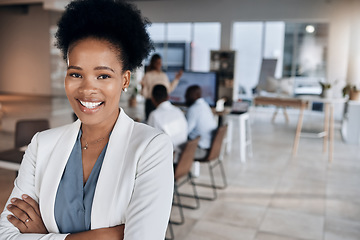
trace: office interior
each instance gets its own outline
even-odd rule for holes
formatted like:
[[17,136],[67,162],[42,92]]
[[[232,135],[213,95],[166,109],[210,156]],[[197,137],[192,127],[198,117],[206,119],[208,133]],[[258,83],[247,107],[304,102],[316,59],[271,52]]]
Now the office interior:
[[[196,210],[184,209],[185,224],[173,226],[175,239],[198,239],[311,240],[360,239],[360,174],[359,126],[359,114],[354,115],[352,129],[345,125],[347,100],[334,105],[334,140],[333,159],[329,161],[329,152],[323,150],[323,139],[301,136],[296,156],[292,151],[299,115],[299,109],[287,108],[288,122],[283,114],[283,109],[279,109],[276,118],[272,121],[276,108],[272,106],[255,106],[251,104],[254,97],[253,89],[259,82],[262,59],[277,59],[274,79],[292,78],[291,97],[296,90],[315,95],[320,95],[319,82],[332,84],[331,99],[342,99],[342,89],[348,83],[360,86],[360,2],[356,0],[201,0],[194,1],[183,0],[132,0],[152,23],[149,30],[157,48],[165,54],[173,46],[188,53],[180,62],[180,66],[188,71],[207,72],[211,70],[211,51],[234,52],[234,73],[230,96],[234,102],[242,99],[251,103],[249,109],[252,149],[252,157],[247,153],[246,161],[241,161],[239,154],[240,134],[238,124],[233,123],[232,150],[224,153],[223,161],[229,187],[218,191],[218,198],[213,201],[200,200],[200,208]],[[72,110],[66,98],[62,82],[66,65],[53,45],[56,23],[68,1],[62,0],[0,0],[0,100],[1,108],[0,151],[13,147],[16,120],[27,118],[48,118],[51,128],[72,122]],[[130,106],[128,101],[133,93],[138,90],[144,68],[134,71],[129,93],[123,95],[119,104],[131,117],[142,120],[144,111],[143,100],[138,93],[136,106]],[[324,109],[313,104],[305,109],[302,130],[317,131],[324,127]],[[0,206],[3,207],[11,191],[16,172],[12,170],[0,169]],[[171,62],[171,54],[168,61],[164,61],[165,70],[177,69],[176,61]],[[349,142],[344,136],[345,132],[355,133],[355,140]],[[208,177],[207,168],[201,165],[201,178]],[[313,26],[315,38],[306,38],[312,30],[305,30],[309,26]],[[178,213],[174,210],[171,217],[177,219]]]

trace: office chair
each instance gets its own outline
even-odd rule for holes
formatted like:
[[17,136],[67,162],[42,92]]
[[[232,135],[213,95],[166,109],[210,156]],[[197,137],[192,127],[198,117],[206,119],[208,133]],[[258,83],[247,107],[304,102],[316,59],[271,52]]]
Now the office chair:
[[[193,179],[191,176],[191,169],[194,159],[195,152],[199,141],[201,137],[197,137],[197,138],[193,140],[189,140],[186,144],[182,152],[177,165],[174,171],[174,199],[176,199],[176,204],[174,201],[173,204],[174,206],[178,206],[180,215],[180,221],[169,221],[172,223],[178,225],[183,224],[184,220],[184,217],[182,208],[196,209],[199,208],[199,200],[197,196],[196,186],[193,183]],[[188,194],[180,193],[179,190],[180,187],[187,182],[191,183],[193,194]],[[195,199],[195,204],[191,205],[181,204],[181,197],[189,197]]]
[[[0,152],[0,159],[2,162],[6,162],[20,165],[24,154],[24,152],[21,148],[30,144],[31,140],[35,133],[48,129],[49,129],[49,121],[46,119],[31,119],[27,120],[21,120],[17,121],[15,129],[15,141],[13,149],[7,150]],[[11,170],[15,170],[12,167]]]
[[[205,200],[214,200],[217,198],[217,194],[216,189],[223,189],[227,187],[226,177],[222,161],[221,151],[223,142],[227,131],[227,125],[225,125],[217,128],[215,132],[214,137],[212,141],[211,147],[208,154],[205,158],[199,159],[194,160],[203,163],[208,164],[210,177],[210,184],[205,183],[193,182],[197,186],[208,187],[212,188],[213,192],[211,197],[203,196],[198,196],[198,198]],[[223,184],[221,185],[216,185],[215,180],[213,169],[219,165]]]
[[[170,240],[174,239],[174,235],[173,231],[172,224],[179,225],[183,224],[185,220],[183,210],[182,208],[186,208],[195,209],[199,208],[200,204],[197,195],[196,188],[192,181],[191,173],[191,169],[194,158],[195,153],[200,136],[193,140],[189,140],[186,144],[181,154],[177,164],[174,170],[174,199],[176,199],[176,204],[173,200],[173,206],[178,206],[180,216],[180,220],[176,221],[170,219],[168,227],[170,234],[170,238],[165,238]],[[178,188],[187,182],[191,183],[193,194],[187,194],[179,193]],[[195,200],[195,205],[186,205],[181,203],[180,196],[194,198]]]

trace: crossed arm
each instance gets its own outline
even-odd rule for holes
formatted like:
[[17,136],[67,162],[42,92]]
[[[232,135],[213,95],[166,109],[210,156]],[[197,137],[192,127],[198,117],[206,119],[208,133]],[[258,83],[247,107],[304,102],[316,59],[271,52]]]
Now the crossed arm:
[[[7,208],[12,214],[7,217],[10,222],[22,233],[28,233],[49,234],[43,222],[40,211],[38,203],[30,197],[28,195],[24,194],[21,199],[17,198],[11,198],[11,204],[8,205]],[[96,239],[118,240],[122,240],[124,236],[124,229],[125,225],[118,225],[118,226],[87,231],[79,233],[71,234],[67,235],[65,239],[69,240]]]
[[[25,235],[32,234],[32,239],[40,239],[53,240],[62,239],[70,240],[93,239],[118,240],[124,238],[124,231],[125,225],[119,225],[114,227],[102,228],[74,234],[63,234],[49,233],[46,228],[42,218],[38,202],[38,199],[29,196],[36,196],[34,183],[35,181],[35,161],[37,153],[37,142],[38,134],[36,134],[33,139],[33,143],[29,145],[29,147],[25,154],[23,162],[20,169],[18,178],[15,181],[15,186],[12,195],[13,196],[8,202],[5,211],[1,214],[0,223],[0,239],[13,239],[15,235],[20,239],[29,239],[29,237]],[[19,232],[10,227],[11,224],[19,230]],[[23,236],[18,233],[26,234]]]
[[74,234],[61,234],[52,232],[48,232],[43,220],[46,220],[40,211],[38,195],[35,185],[35,164],[37,149],[36,135],[34,138],[34,144],[30,144],[20,168],[19,175],[15,182],[15,186],[7,205],[0,218],[0,239],[40,239],[44,240],[101,239],[143,239],[147,236],[151,236],[147,239],[160,239],[164,237],[165,232],[170,212],[173,187],[173,176],[171,156],[172,156],[172,144],[168,137],[164,134],[158,134],[146,147],[137,166],[137,175],[135,181],[130,203],[126,210],[125,216],[127,228],[125,233],[125,225],[121,225],[96,229]]

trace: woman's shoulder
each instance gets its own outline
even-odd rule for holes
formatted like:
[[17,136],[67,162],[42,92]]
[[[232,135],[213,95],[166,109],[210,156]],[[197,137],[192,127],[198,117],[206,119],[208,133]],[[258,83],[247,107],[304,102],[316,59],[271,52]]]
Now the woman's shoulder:
[[60,126],[46,130],[42,131],[38,133],[38,139],[48,141],[56,140],[65,132],[71,130],[75,128],[79,129],[81,123],[78,121],[68,124]]
[[138,122],[134,122],[133,136],[134,135],[139,135],[143,137],[144,139],[147,138],[152,138],[162,133],[161,131],[150,126],[146,124]]
[[171,142],[170,137],[161,131],[143,123],[141,123],[135,122],[133,131],[133,135],[134,139],[137,139],[137,141],[141,141],[143,143],[147,144],[151,142],[152,141],[163,141],[167,142],[167,141]]

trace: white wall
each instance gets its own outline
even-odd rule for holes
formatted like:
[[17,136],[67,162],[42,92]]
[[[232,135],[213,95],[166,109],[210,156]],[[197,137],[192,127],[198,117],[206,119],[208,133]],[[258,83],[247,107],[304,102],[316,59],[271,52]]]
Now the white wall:
[[50,72],[49,34],[49,12],[43,10],[42,5],[33,5],[24,11],[18,8],[0,8],[0,91],[3,92],[27,94],[40,95],[51,95]]

